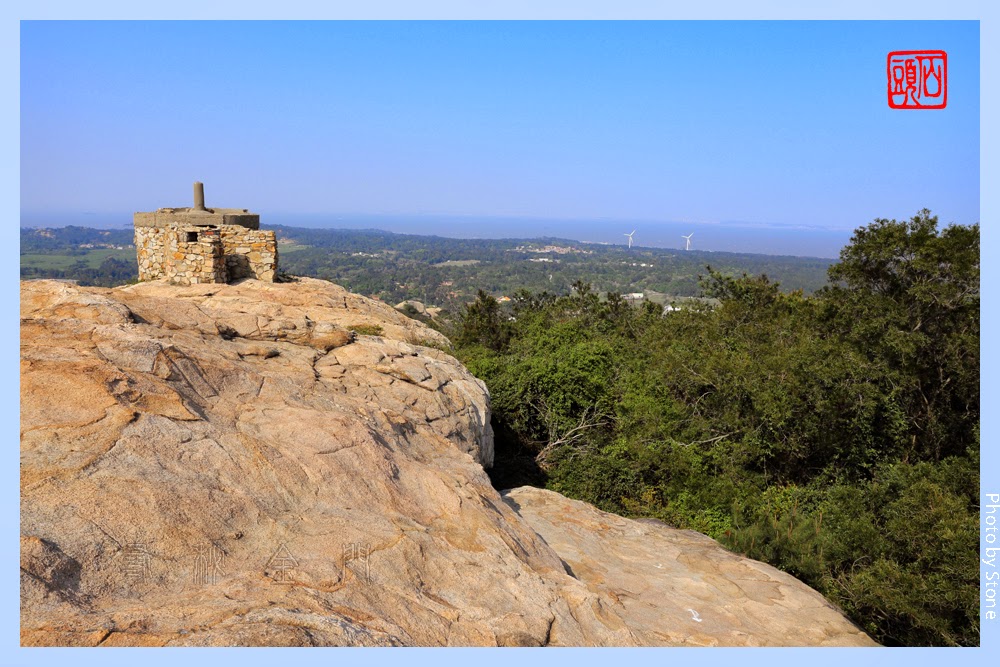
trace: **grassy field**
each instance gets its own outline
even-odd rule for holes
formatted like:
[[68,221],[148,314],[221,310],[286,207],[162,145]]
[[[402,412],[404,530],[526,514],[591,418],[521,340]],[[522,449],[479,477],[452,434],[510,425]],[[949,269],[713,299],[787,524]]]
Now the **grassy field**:
[[33,267],[43,269],[68,269],[79,261],[84,261],[89,268],[98,268],[106,258],[111,257],[128,261],[135,261],[135,249],[130,248],[121,250],[111,249],[99,249],[89,250],[86,254],[80,255],[48,254],[21,254],[20,259],[21,267]]
[[287,253],[294,252],[312,247],[307,245],[295,243],[285,243],[279,242],[277,247],[279,255]]
[[467,260],[450,260],[441,262],[435,265],[440,267],[451,266],[469,266],[479,264],[481,260],[472,259]]

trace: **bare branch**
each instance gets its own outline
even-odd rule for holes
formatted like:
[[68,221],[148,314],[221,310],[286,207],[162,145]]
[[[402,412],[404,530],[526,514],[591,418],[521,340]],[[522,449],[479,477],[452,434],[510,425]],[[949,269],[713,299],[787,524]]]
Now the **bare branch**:
[[687,443],[679,443],[685,446],[689,446],[705,444],[711,443],[733,435],[734,435],[734,432],[730,432],[709,439]]
[[606,426],[611,422],[604,420],[598,420],[596,404],[585,409],[581,415],[579,422],[576,426],[559,435],[558,430],[553,422],[546,419],[549,429],[550,437],[548,442],[539,452],[535,458],[538,463],[544,467],[550,455],[558,448],[575,443],[581,439],[589,429]]

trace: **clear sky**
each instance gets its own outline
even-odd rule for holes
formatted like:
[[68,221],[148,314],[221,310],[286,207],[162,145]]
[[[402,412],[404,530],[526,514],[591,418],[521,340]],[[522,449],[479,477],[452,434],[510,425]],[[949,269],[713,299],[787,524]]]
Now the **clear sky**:
[[[849,230],[878,217],[908,217],[926,206],[947,222],[972,223],[979,220],[979,27],[977,22],[202,22],[25,22],[21,31],[21,219],[96,214],[130,220],[131,211],[189,205],[192,180],[205,181],[208,205],[248,207],[275,223],[301,216],[458,216],[477,237],[476,219],[626,220],[650,230],[659,222],[681,221],[693,230],[710,223]],[[939,112],[888,109],[884,66],[889,50],[942,48],[949,53],[949,107]]]

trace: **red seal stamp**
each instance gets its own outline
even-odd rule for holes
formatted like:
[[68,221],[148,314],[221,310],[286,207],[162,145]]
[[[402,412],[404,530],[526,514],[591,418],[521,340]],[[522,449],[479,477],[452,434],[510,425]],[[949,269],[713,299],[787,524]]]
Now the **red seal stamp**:
[[918,51],[894,51],[889,53],[887,59],[887,86],[889,107],[896,109],[943,109],[947,103],[947,53],[942,50],[920,50]]

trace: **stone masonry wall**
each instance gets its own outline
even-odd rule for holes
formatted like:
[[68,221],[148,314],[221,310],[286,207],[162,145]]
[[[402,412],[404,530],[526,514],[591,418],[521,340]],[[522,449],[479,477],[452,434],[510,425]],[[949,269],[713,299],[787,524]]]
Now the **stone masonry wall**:
[[[223,249],[218,230],[214,229],[191,230],[183,228],[167,235],[166,276],[170,283],[183,285],[227,282],[226,264],[223,255]],[[196,240],[187,240],[188,234],[196,235]]]
[[162,227],[140,227],[136,226],[134,236],[134,241],[137,253],[138,269],[138,280],[143,281],[154,280],[164,277],[166,272],[166,229]]
[[250,277],[264,281],[273,282],[277,270],[278,254],[274,231],[254,230],[243,227],[226,225],[220,228],[229,281]]
[[[173,225],[165,227],[136,227],[134,236],[137,253],[139,281],[144,281],[168,278],[172,284],[224,283],[247,277],[272,282],[277,270],[278,254],[274,232],[249,229],[234,225],[222,225],[217,227]],[[197,233],[197,240],[188,241],[188,235]]]

